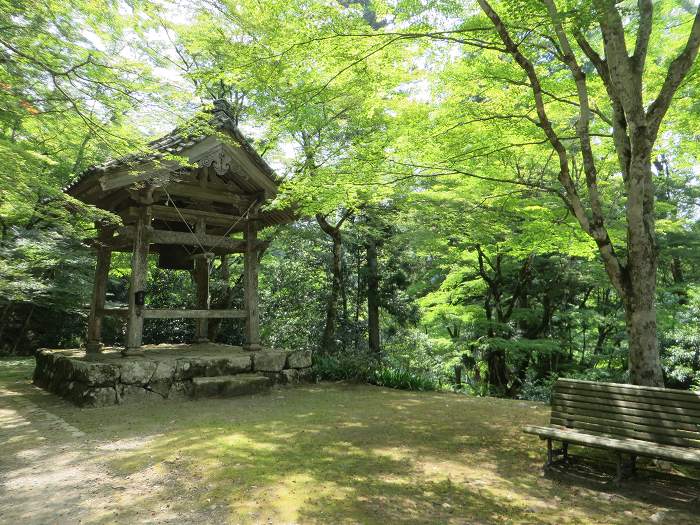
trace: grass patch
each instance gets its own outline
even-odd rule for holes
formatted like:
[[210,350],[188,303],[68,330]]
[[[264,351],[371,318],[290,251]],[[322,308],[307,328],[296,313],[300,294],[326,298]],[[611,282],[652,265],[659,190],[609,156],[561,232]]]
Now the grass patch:
[[35,361],[33,357],[0,357],[0,385],[12,383],[19,381],[26,381],[31,379],[33,373]]
[[[65,404],[53,404],[50,410],[84,432],[109,474],[137,488],[126,497],[115,491],[111,505],[119,509],[119,522],[139,521],[148,510],[166,507],[175,515],[198,513],[200,522],[261,523],[455,523],[643,523],[662,510],[674,524],[697,523],[695,513],[679,503],[695,486],[647,472],[618,492],[572,476],[550,479],[540,475],[545,450],[541,441],[520,432],[521,425],[546,423],[550,408],[538,402],[471,397],[439,392],[410,392],[357,384],[322,384],[303,387],[275,389],[269,395],[179,403],[171,402],[80,410]],[[582,476],[590,464],[593,472],[612,471],[611,456],[586,452]],[[35,402],[46,403],[47,395]]]

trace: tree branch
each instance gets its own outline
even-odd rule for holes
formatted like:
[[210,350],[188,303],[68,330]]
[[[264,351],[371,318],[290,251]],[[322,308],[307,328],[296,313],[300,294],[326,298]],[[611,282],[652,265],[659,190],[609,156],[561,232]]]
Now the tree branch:
[[696,58],[700,47],[700,8],[698,8],[694,20],[687,42],[682,52],[672,61],[666,78],[658,96],[650,106],[647,114],[649,122],[650,132],[653,141],[657,134],[661,123],[670,105],[672,99]]
[[616,254],[610,238],[604,226],[595,215],[593,225],[589,219],[570,173],[566,149],[555,131],[551,122],[547,116],[543,99],[541,85],[533,64],[526,58],[512,39],[502,20],[486,0],[478,0],[479,4],[484,12],[494,25],[495,29],[508,51],[513,57],[518,65],[524,70],[529,79],[535,102],[540,125],[559,158],[559,180],[564,188],[566,197],[564,201],[578,221],[582,229],[592,237],[596,243],[612,283],[618,290],[622,292],[622,268]]
[[635,48],[632,59],[639,75],[643,73],[650,38],[652,30],[653,14],[653,4],[652,0],[638,0],[638,8],[640,17]]

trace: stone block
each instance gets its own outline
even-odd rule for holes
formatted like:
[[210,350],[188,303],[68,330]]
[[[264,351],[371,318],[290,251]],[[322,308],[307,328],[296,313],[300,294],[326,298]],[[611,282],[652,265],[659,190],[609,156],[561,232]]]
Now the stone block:
[[287,369],[280,372],[280,383],[285,384],[298,384],[311,382],[313,379],[313,375],[310,369]]
[[161,396],[161,399],[166,398],[170,391],[173,382],[171,378],[154,380],[153,380],[146,385],[145,388]]
[[97,407],[113,405],[117,403],[117,394],[114,387],[98,387],[76,382],[70,382],[66,384],[66,391],[62,394],[80,407]]
[[192,398],[193,392],[193,385],[191,381],[175,381],[171,386],[167,398],[170,400],[183,400]]
[[163,402],[163,396],[157,393],[147,389],[142,386],[132,385],[124,385],[121,387],[120,398],[120,403],[126,403],[157,402]]
[[192,379],[195,369],[193,369],[191,359],[185,358],[181,358],[176,360],[175,367],[174,380],[179,381],[188,379]]
[[181,370],[186,373],[180,374],[182,379],[194,377],[209,377],[250,372],[252,367],[252,362],[249,354],[235,354],[235,355],[220,357],[205,357],[189,358],[187,365],[181,363]]
[[271,383],[270,379],[262,375],[252,374],[238,374],[240,375],[213,377],[195,377],[192,382],[193,392],[193,398],[218,397],[229,397],[254,394],[268,389]]
[[253,360],[253,370],[257,372],[279,372],[284,369],[287,361],[287,352],[278,350],[270,350],[268,351],[259,351],[252,354]]
[[[74,359],[70,360],[64,357],[59,359],[54,368],[57,373],[61,373],[65,370],[68,375],[66,379],[80,382],[92,386],[113,386],[119,379],[119,365],[110,363],[100,363],[81,361]],[[65,360],[65,367],[62,365]]]
[[291,352],[287,358],[287,367],[289,368],[298,369],[307,368],[312,366],[312,356],[311,351],[305,350],[301,350],[299,351]]
[[158,361],[156,368],[151,378],[151,381],[157,381],[168,380],[172,382],[175,378],[177,370],[176,364],[171,361]]
[[157,365],[154,361],[138,360],[126,360],[121,366],[121,383],[128,385],[136,385],[143,386],[149,383],[153,376],[156,370]]
[[250,372],[252,368],[252,360],[250,354],[242,354],[240,355],[234,355],[219,359],[212,359],[208,360],[205,371],[206,376],[228,375],[241,373]]
[[50,369],[50,365],[53,360],[53,355],[46,349],[38,349],[35,355],[35,360],[36,364],[33,376],[33,382],[39,386],[46,387],[48,383],[47,374]]

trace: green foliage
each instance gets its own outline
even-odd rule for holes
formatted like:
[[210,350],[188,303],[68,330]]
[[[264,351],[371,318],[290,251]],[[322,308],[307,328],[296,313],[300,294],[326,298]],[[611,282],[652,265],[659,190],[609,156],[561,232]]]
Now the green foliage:
[[325,355],[321,354],[314,355],[313,372],[316,379],[320,381],[349,381],[363,383],[370,383],[376,369],[376,362],[363,353],[340,353],[342,354]]
[[520,391],[518,397],[522,399],[535,401],[550,402],[553,386],[558,377],[555,373],[545,378],[534,378],[529,374]]
[[434,376],[405,369],[383,366],[374,371],[373,375],[370,379],[371,383],[380,386],[404,390],[429,391],[440,390],[441,384]]
[[380,363],[365,354],[349,353],[339,353],[330,355],[314,355],[313,373],[317,380],[336,381],[348,381],[372,384],[385,387],[406,390],[429,391],[441,389],[441,382],[431,374],[423,373],[406,368]]

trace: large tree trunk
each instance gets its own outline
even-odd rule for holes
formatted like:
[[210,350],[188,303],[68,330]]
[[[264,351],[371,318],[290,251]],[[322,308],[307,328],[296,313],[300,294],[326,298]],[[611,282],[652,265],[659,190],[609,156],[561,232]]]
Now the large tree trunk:
[[321,340],[321,352],[334,352],[337,348],[336,335],[336,331],[338,316],[338,304],[343,287],[342,270],[342,244],[341,227],[343,223],[349,215],[347,211],[335,226],[329,224],[324,216],[319,214],[316,215],[317,222],[323,231],[331,238],[332,244],[331,279],[331,287],[326,306],[326,317],[324,329]]
[[656,277],[657,265],[656,228],[654,212],[654,182],[651,169],[651,144],[647,127],[630,123],[630,160],[625,179],[627,194],[627,261],[619,290],[625,310],[625,319],[629,344],[629,361],[630,381],[636,385],[664,386],[664,380],[656,337]]
[[655,235],[654,190],[651,166],[651,145],[646,127],[632,128],[630,133],[631,143],[631,160],[626,178],[627,194],[627,236],[628,256],[626,271],[623,275],[621,291],[629,340],[629,362],[630,380],[633,384],[664,387],[664,381],[657,344],[656,321],[656,284],[658,259]]
[[370,238],[366,244],[367,256],[367,289],[369,349],[370,353],[378,356],[380,352],[379,305],[379,279],[377,257],[377,248],[376,241]]
[[332,236],[332,251],[331,274],[331,288],[326,307],[326,319],[321,342],[322,350],[330,352],[335,351],[337,346],[336,335],[336,330],[338,315],[338,302],[340,297],[341,285],[341,251],[342,247],[340,234],[338,231],[337,234]]
[[[625,315],[629,344],[629,364],[630,380],[632,384],[664,387],[664,379],[657,344],[657,338],[656,311],[653,298],[645,295],[641,295],[635,298],[629,298],[625,300]],[[655,284],[655,280],[647,279],[649,285]]]

